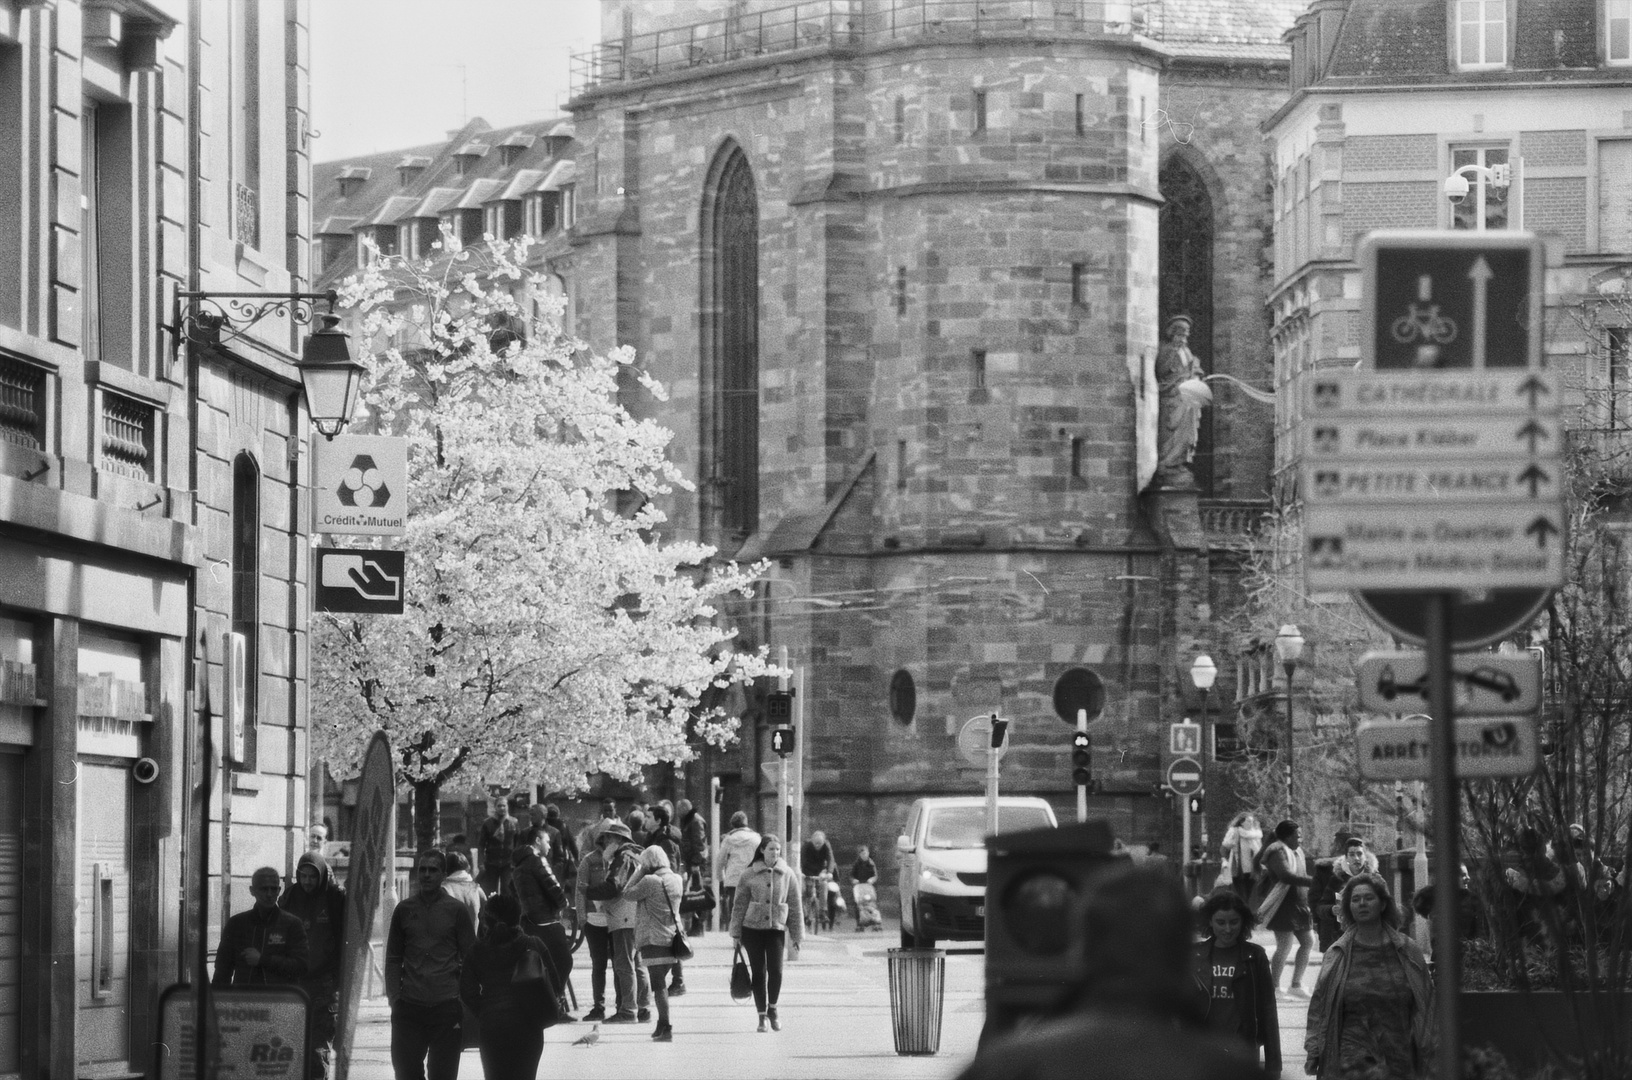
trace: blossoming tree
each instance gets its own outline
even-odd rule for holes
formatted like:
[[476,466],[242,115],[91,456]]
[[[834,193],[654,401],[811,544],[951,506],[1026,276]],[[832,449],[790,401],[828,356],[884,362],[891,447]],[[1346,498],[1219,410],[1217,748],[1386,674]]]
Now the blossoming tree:
[[737,719],[701,705],[706,690],[749,681],[767,671],[764,651],[738,651],[733,630],[721,626],[714,604],[726,594],[746,591],[760,569],[716,564],[707,545],[663,539],[656,498],[690,486],[666,455],[671,433],[621,407],[618,390],[663,396],[663,388],[635,368],[631,349],[600,355],[560,332],[560,307],[523,268],[525,242],[462,250],[449,237],[434,262],[379,257],[343,290],[343,302],[360,313],[369,383],[364,397],[374,429],[408,437],[407,609],[401,617],[316,614],[312,629],[314,750],[341,776],[355,772],[374,729],[386,731],[399,758],[398,781],[413,786],[417,842],[434,844],[439,789],[457,775],[505,786],[526,782],[572,791],[596,771],[631,779],[646,764],[687,759],[690,733],[720,745],[731,737]]

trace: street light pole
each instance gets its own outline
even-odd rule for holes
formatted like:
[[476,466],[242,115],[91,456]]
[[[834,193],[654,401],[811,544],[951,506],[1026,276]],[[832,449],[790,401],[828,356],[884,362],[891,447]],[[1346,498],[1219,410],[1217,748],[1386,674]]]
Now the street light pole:
[[1292,693],[1294,674],[1304,646],[1304,639],[1295,624],[1283,624],[1277,633],[1274,644],[1276,654],[1282,665],[1286,678],[1286,739],[1283,754],[1286,805],[1288,819],[1295,820],[1293,785],[1294,775],[1294,737],[1295,729],[1293,697]]
[[[1209,761],[1211,754],[1209,713],[1208,709],[1210,692],[1216,680],[1218,668],[1209,655],[1204,653],[1194,659],[1189,672],[1193,684],[1201,693],[1201,752],[1200,756],[1203,799],[1207,798],[1209,789]],[[1203,849],[1208,845],[1205,811],[1203,812],[1201,832]],[[1188,860],[1191,854],[1186,850],[1185,856]]]

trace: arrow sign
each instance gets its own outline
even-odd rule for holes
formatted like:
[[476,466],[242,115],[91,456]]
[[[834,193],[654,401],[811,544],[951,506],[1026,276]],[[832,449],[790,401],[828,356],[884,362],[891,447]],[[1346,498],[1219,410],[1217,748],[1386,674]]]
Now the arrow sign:
[[1530,420],[1516,432],[1516,437],[1520,439],[1528,439],[1528,451],[1533,454],[1536,450],[1538,440],[1550,439],[1550,434],[1546,428],[1534,420]]
[[1472,282],[1472,337],[1471,346],[1473,367],[1477,370],[1484,369],[1486,356],[1487,308],[1489,283],[1494,274],[1484,255],[1479,255],[1466,275]]
[[1556,534],[1561,530],[1543,515],[1537,517],[1525,530],[1525,534],[1535,536],[1538,549],[1547,549],[1549,533]]
[[1536,409],[1539,398],[1552,392],[1545,381],[1531,374],[1520,386],[1518,392],[1522,395],[1528,396],[1530,409]]
[[1529,484],[1531,498],[1537,497],[1540,486],[1550,481],[1550,475],[1533,463],[1520,473],[1518,478],[1520,482]]

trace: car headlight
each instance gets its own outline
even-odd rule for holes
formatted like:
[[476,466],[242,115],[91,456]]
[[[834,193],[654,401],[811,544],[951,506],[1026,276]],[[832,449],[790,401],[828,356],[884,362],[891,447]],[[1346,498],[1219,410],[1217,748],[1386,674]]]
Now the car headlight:
[[923,866],[921,873],[922,879],[951,883],[955,880],[954,876],[950,873],[939,868],[931,866]]

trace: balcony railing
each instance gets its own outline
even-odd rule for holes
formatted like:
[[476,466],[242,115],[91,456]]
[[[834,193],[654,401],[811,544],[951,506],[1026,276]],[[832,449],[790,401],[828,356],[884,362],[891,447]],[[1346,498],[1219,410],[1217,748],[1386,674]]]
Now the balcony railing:
[[1271,507],[1269,502],[1264,500],[1240,500],[1202,499],[1199,505],[1202,530],[1210,547],[1246,549],[1252,546],[1260,536]]
[[36,450],[43,450],[45,442],[45,372],[25,362],[0,355],[0,441]]
[[1154,35],[1160,29],[1162,0],[808,0],[645,32],[602,43],[571,58],[571,94],[575,96],[604,85],[635,80],[743,58],[811,48],[874,47],[896,40],[1000,35],[1057,38],[1061,36]]
[[101,467],[110,472],[148,482],[153,481],[154,407],[110,392],[104,392],[101,429]]

